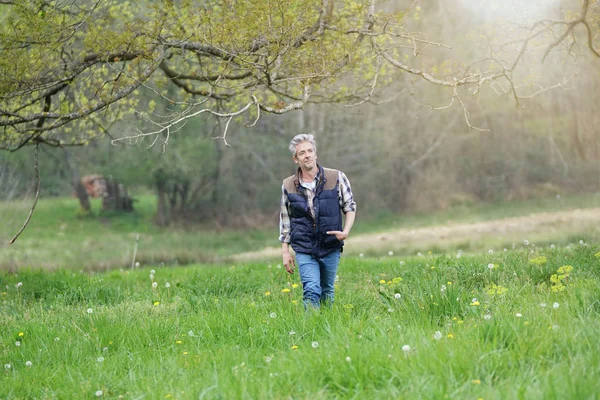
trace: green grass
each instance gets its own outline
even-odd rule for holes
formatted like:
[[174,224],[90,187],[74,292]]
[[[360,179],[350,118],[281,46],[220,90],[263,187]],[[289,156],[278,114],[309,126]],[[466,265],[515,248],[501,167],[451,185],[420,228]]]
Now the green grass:
[[[217,229],[210,223],[196,226],[161,228],[154,225],[155,198],[149,195],[139,197],[135,205],[136,211],[129,214],[104,214],[99,212],[100,204],[96,199],[93,203],[93,216],[82,216],[76,198],[41,198],[29,226],[13,245],[6,245],[25,221],[31,205],[29,201],[18,201],[0,204],[0,237],[4,238],[0,243],[0,268],[18,269],[24,267],[53,269],[60,268],[103,270],[113,268],[125,268],[131,265],[137,235],[140,235],[136,259],[143,265],[182,265],[198,262],[225,262],[230,256],[240,253],[278,246],[278,221],[274,219],[271,226],[260,229]],[[400,215],[389,214],[365,215],[359,210],[357,221],[352,231],[353,236],[395,229],[447,224],[451,222],[477,222],[547,211],[555,211],[598,206],[598,196],[593,194],[558,199],[550,198],[528,201],[454,208],[446,211]],[[395,244],[391,250],[407,254],[425,250],[444,252],[459,248],[478,251],[487,246],[501,248],[524,239],[520,237],[496,237],[472,242],[444,244],[431,244],[429,250],[413,245]],[[538,244],[561,243],[566,244],[565,239],[569,235],[576,238],[590,234],[589,229],[583,227],[580,231],[541,232],[534,238]],[[348,251],[373,255],[381,253],[380,248],[371,252],[367,249],[354,249],[348,246]]]
[[[316,312],[303,311],[298,275],[288,276],[284,270],[264,263],[217,266],[156,267],[152,279],[150,268],[101,272],[21,270],[17,273],[0,272],[1,299],[0,304],[0,398],[93,398],[102,390],[102,398],[189,399],[297,398],[301,399],[348,398],[390,399],[595,398],[600,391],[600,314],[600,245],[585,244],[552,249],[520,246],[514,250],[456,258],[448,255],[405,258],[344,256],[341,263],[334,307]],[[551,277],[563,265],[572,265],[574,270],[560,280],[563,290],[554,292]],[[491,291],[492,284],[506,288],[506,292]],[[547,259],[536,264],[531,261],[542,255]]]

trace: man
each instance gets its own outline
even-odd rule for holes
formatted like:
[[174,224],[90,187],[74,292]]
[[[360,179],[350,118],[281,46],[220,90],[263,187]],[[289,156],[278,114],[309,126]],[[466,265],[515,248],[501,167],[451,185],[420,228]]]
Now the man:
[[[312,134],[299,134],[292,139],[289,146],[294,162],[299,165],[296,174],[283,180],[280,219],[280,240],[282,244],[283,263],[288,273],[292,274],[296,265],[289,249],[290,245],[296,254],[296,260],[303,288],[303,300],[305,307],[313,306],[318,309],[321,304],[332,304],[334,299],[334,284],[344,241],[348,236],[355,220],[356,206],[348,179],[343,172],[321,167],[317,162],[316,142]],[[342,211],[345,215],[345,223],[342,231]]]

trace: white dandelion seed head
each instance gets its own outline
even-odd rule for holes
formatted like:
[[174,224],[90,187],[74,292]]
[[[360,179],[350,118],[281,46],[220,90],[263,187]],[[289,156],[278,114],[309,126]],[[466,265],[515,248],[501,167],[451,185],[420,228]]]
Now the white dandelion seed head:
[[26,361],[25,365],[27,366],[25,367],[30,367],[32,366],[32,362],[30,361]]
[[104,347],[102,350],[103,352],[107,352],[109,350],[108,347]]
[[503,251],[506,252],[509,250],[506,248],[504,248]]
[[140,263],[139,262],[135,262],[134,266],[135,264],[135,267],[139,267],[140,265]]
[[101,397],[103,395],[103,391],[101,390],[97,390],[95,393],[96,397]]
[[446,291],[447,289],[446,285],[441,285],[440,290],[442,293]]
[[488,254],[493,254],[494,251],[491,249],[489,249],[488,252]]
[[482,317],[486,320],[489,320],[493,317],[489,314],[486,314]]
[[56,342],[60,341],[60,338],[59,337],[55,337],[54,340]]
[[400,260],[399,265],[401,265],[401,266],[405,264],[405,261],[401,261]]
[[545,307],[548,305],[544,302],[542,302],[541,304],[540,302],[540,307]]
[[152,284],[152,288],[155,289],[158,287],[158,283],[157,282],[153,282]]
[[388,311],[390,313],[392,313],[394,310],[392,308],[388,308],[387,312]]
[[477,302],[479,300],[477,298],[473,298],[471,301],[471,303]]
[[555,249],[556,246],[553,244],[551,244],[550,248],[553,249]]
[[154,275],[156,272],[153,268],[150,272],[150,273]]
[[362,254],[361,252],[359,255],[360,258],[363,258],[364,256],[363,252]]
[[522,314],[521,313],[517,313],[514,315],[518,318],[521,318],[522,316]]
[[403,345],[402,347],[402,351],[406,353],[410,352],[411,349],[409,345],[405,344],[407,345]]
[[582,245],[584,244],[584,241],[583,240],[579,240],[579,244]]
[[168,282],[166,282],[165,285],[166,288],[170,288],[171,286],[172,285]]
[[515,249],[516,248],[516,244],[513,243],[512,245],[512,249]]
[[265,358],[265,362],[268,363],[270,363],[272,360],[272,356],[266,356]]
[[557,302],[555,302],[554,301],[553,306],[554,309],[558,309],[560,306],[561,305]]
[[12,364],[7,364],[9,363],[5,364],[4,365],[5,370],[10,370],[12,366],[10,365]]
[[85,311],[89,314],[92,314],[93,313],[93,309],[91,308],[89,308]]
[[488,266],[489,269],[493,269],[494,268],[494,264],[493,263],[489,263]]
[[279,269],[281,269],[283,267],[279,264],[277,264],[276,268]]
[[278,315],[274,312],[271,312],[269,315],[270,318],[276,318],[277,316]]
[[345,359],[347,363],[348,361],[348,363],[351,362],[351,359],[348,355]]
[[436,340],[440,340],[442,337],[442,333],[440,331],[436,331],[433,336],[434,339]]
[[395,299],[399,299],[401,298],[401,294],[399,293],[395,293],[394,295]]
[[150,274],[149,277],[151,280],[154,280],[154,274]]
[[525,238],[524,243],[527,247],[529,245],[529,241],[526,239]]
[[388,251],[388,256],[393,256],[394,252],[392,251]]
[[359,339],[363,339],[361,338],[363,337],[362,334],[361,334],[357,335],[358,340]]
[[422,257],[424,255],[420,252],[418,252],[417,255],[418,257]]
[[15,346],[20,347],[21,346],[21,342],[20,341],[16,341],[15,344]]
[[195,335],[193,331],[191,330],[189,331],[188,332],[188,336],[190,337],[194,337]]
[[104,357],[101,356],[96,359],[96,360],[98,363],[102,363],[104,361]]
[[289,333],[289,335],[294,335],[297,333],[295,331],[291,330]]
[[313,341],[311,344],[311,345],[313,348],[317,348],[319,345],[320,344],[316,341]]

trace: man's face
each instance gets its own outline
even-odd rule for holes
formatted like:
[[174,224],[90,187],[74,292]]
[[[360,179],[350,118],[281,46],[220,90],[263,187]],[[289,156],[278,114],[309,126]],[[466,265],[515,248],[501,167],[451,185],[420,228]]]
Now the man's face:
[[296,156],[293,157],[295,163],[300,165],[303,170],[309,171],[316,167],[317,155],[311,143],[309,142],[302,142],[296,145]]

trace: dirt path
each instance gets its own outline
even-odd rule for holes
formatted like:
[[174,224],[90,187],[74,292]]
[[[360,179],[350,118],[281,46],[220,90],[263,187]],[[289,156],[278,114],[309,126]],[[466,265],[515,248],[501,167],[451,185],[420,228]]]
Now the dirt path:
[[[403,248],[419,248],[424,249],[432,245],[443,248],[454,243],[462,242],[479,241],[486,238],[529,238],[533,239],[548,236],[564,234],[598,231],[600,224],[600,207],[591,209],[579,209],[557,212],[547,212],[476,223],[452,223],[444,225],[410,229],[402,229],[377,233],[354,236],[349,239],[345,248],[353,253],[382,250],[388,251],[401,244]],[[234,257],[235,260],[246,261],[278,257],[281,251],[279,247],[269,247],[262,250],[254,252],[239,254]]]

